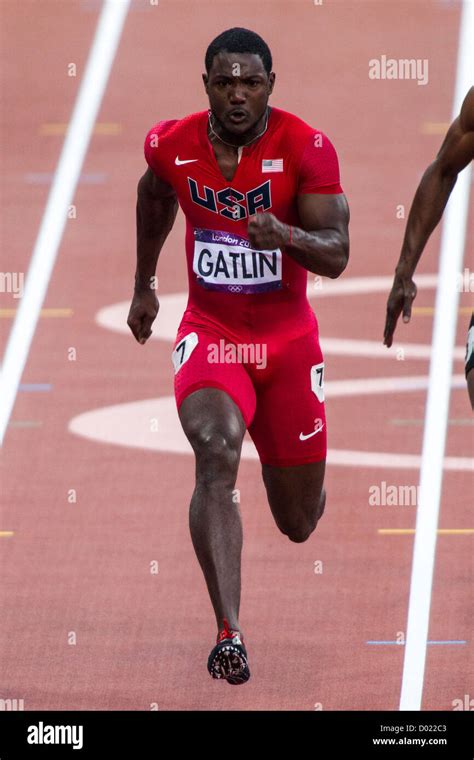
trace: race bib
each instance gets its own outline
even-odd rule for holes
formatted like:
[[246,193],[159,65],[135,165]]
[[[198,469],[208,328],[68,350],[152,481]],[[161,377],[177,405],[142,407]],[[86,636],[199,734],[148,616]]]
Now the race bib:
[[272,250],[254,250],[248,239],[230,232],[202,229],[194,229],[195,240],[194,247],[193,268],[199,284],[206,288],[231,293],[260,293],[280,289],[282,285],[282,254],[279,248]]
[[311,367],[311,389],[317,397],[318,401],[322,403],[325,399],[324,390],[324,361],[320,363]]
[[171,355],[173,366],[176,374],[187,361],[198,344],[199,340],[196,332],[191,332],[184,337],[176,346]]

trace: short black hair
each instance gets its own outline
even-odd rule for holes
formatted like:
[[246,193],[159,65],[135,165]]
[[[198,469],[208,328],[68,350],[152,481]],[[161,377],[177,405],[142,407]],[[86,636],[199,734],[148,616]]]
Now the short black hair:
[[205,57],[205,62],[206,72],[209,74],[215,56],[222,51],[233,53],[247,53],[259,55],[261,59],[266,72],[270,74],[272,67],[272,56],[269,48],[266,42],[256,33],[250,30],[238,27],[234,27],[223,32],[216,37],[210,44],[207,49]]

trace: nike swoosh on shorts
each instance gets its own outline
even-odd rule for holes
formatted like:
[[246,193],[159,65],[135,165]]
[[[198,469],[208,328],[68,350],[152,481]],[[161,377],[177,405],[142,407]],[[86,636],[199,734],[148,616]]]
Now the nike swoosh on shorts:
[[175,159],[175,164],[177,165],[181,165],[189,163],[198,161],[198,159],[182,160],[181,161],[177,155]]

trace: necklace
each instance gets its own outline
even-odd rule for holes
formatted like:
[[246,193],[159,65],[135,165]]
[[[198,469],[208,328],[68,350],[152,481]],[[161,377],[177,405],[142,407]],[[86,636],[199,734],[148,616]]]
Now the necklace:
[[265,133],[267,129],[269,116],[268,105],[266,109],[265,125],[263,130],[257,135],[246,143],[241,145],[237,145],[229,143],[224,140],[216,133],[214,129],[211,120],[212,111],[209,108],[208,114],[208,118],[209,128],[211,132],[214,136],[216,138],[226,145],[240,149],[247,146],[253,142]]

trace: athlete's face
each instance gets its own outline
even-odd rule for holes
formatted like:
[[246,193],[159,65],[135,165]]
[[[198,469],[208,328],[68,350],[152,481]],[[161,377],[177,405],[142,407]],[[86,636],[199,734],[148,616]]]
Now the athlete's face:
[[209,99],[210,107],[216,119],[226,131],[232,134],[241,136],[253,128],[264,116],[269,96],[273,89],[275,76],[273,72],[268,75],[264,68],[262,60],[259,55],[222,52],[214,57],[212,66],[208,75],[203,74],[203,79]]

